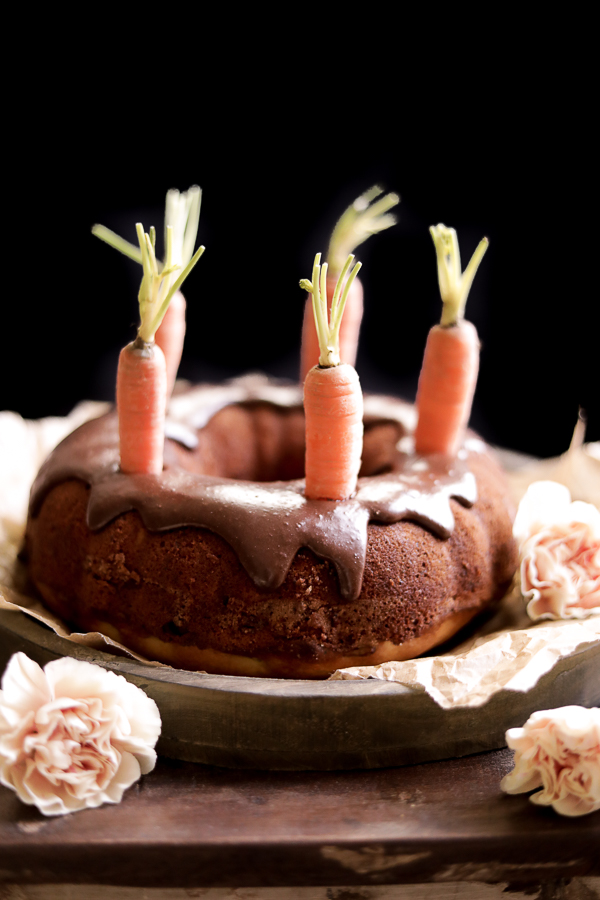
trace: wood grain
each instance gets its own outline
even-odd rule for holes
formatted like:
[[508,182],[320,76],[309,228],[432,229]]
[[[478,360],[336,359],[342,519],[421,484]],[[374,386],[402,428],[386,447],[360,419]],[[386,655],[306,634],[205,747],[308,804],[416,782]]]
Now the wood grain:
[[105,884],[164,887],[226,887],[296,885],[364,885],[470,881],[538,884],[559,879],[600,875],[600,812],[573,821],[532,805],[525,796],[508,797],[499,791],[500,778],[512,767],[512,753],[504,749],[461,759],[390,769],[336,773],[260,772],[238,771],[161,759],[156,770],[127,792],[121,804],[50,819],[23,805],[11,791],[0,787],[0,881],[11,884]]
[[[199,900],[458,900],[507,900],[506,885],[461,882],[452,884],[362,886],[351,888],[342,886],[324,887],[201,888],[194,889],[166,888],[140,888],[105,886],[88,886],[68,885],[0,886],[0,900],[190,900],[195,897]],[[562,881],[553,886],[546,884],[543,889],[543,900],[597,900],[600,896],[600,879],[573,879],[568,884]],[[510,900],[533,900],[530,886],[524,886],[524,891],[510,886]]]

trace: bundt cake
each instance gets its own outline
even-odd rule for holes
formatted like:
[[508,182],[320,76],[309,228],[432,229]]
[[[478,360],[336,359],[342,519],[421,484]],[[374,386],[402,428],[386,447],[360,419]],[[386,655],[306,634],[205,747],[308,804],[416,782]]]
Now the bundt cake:
[[[33,486],[25,538],[30,577],[47,605],[77,629],[99,630],[148,657],[180,667],[217,673],[306,678],[326,676],[341,667],[412,658],[439,644],[502,595],[516,567],[511,508],[502,472],[481,440],[466,430],[476,378],[480,348],[475,328],[463,320],[465,298],[488,241],[483,240],[462,274],[455,231],[440,225],[433,229],[443,303],[442,321],[430,333],[415,409],[399,400],[374,396],[363,399],[357,374],[340,352],[353,359],[363,298],[351,250],[367,236],[393,223],[388,211],[399,199],[373,188],[355,202],[336,226],[329,252],[335,283],[328,303],[328,265],[316,254],[311,280],[301,281],[314,316],[314,335],[305,318],[302,361],[304,390],[251,377],[229,385],[197,387],[169,398],[183,340],[185,303],[170,304],[204,250],[193,251],[199,211],[199,189],[167,195],[165,262],[156,260],[155,233],[137,226],[139,245],[125,250],[143,264],[138,337],[120,353],[116,411],[82,426],[59,445],[45,462]],[[94,232],[123,251],[125,241],[98,227]],[[351,307],[352,328],[342,341],[342,314]],[[173,343],[163,333],[167,325],[178,336]]]
[[468,431],[457,457],[417,456],[412,451],[415,408],[391,397],[365,396],[363,461],[355,497],[345,501],[309,501],[303,495],[304,419],[299,388],[250,377],[229,385],[199,387],[173,397],[166,432],[164,471],[159,475],[125,475],[120,471],[117,417],[114,413],[86,423],[65,439],[46,460],[33,487],[25,541],[30,576],[48,606],[79,630],[100,630],[145,655],[179,667],[231,674],[289,677],[324,677],[339,667],[411,658],[442,642],[503,593],[516,567],[511,508],[502,472],[481,440]]

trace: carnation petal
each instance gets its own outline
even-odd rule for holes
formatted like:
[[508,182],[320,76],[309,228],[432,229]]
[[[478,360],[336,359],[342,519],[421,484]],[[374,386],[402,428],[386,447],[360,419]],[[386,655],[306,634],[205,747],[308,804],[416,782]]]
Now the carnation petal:
[[564,486],[549,482],[538,482],[531,485],[521,502],[515,522],[514,532],[519,542],[521,592],[527,602],[527,614],[534,620],[541,618],[558,619],[577,619],[600,613],[600,511],[590,504],[570,501],[570,494]]
[[161,730],[160,716],[155,702],[140,689],[121,676],[91,664],[70,658],[54,660],[42,669],[23,654],[15,654],[9,663],[5,677],[4,692],[0,692],[0,781],[15,791],[24,803],[36,805],[44,815],[58,815],[107,803],[118,803],[125,792],[140,776],[152,770],[156,762],[155,745]]
[[529,486],[518,507],[513,528],[513,532],[517,540],[524,540],[535,530],[539,530],[542,526],[556,521],[558,516],[570,505],[571,497],[568,488],[563,485],[550,481],[538,481]]
[[528,792],[541,786],[541,780],[538,772],[534,768],[531,772],[521,768],[515,767],[515,770],[504,777],[501,781],[500,788],[507,793],[514,794]]
[[515,749],[514,770],[502,779],[501,789],[509,793],[523,792],[542,786],[541,790],[531,796],[529,800],[538,805],[551,806],[561,815],[580,816],[600,809],[600,708],[587,709],[577,706],[534,712],[522,728],[509,729],[506,734],[508,746]]
[[138,759],[133,754],[125,753],[122,756],[120,765],[111,783],[107,788],[106,795],[110,802],[116,803],[121,801],[124,791],[137,781],[143,773]]
[[51,699],[51,693],[43,671],[37,663],[30,659],[23,652],[18,652],[11,657],[2,678],[2,691],[0,697],[0,704],[18,709],[23,713],[34,710]]

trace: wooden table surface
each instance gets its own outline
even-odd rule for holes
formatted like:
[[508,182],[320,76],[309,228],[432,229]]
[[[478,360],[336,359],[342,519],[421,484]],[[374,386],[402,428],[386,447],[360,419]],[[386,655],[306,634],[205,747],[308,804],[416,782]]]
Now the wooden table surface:
[[330,773],[254,772],[222,769],[162,759],[155,770],[127,792],[121,804],[54,818],[44,818],[36,809],[22,805],[13,792],[0,787],[0,884],[105,884],[161,887],[308,885],[380,885],[454,881],[505,882],[517,886],[600,874],[600,812],[574,820],[560,817],[551,810],[534,807],[524,795],[509,797],[499,791],[500,778],[512,768],[512,753],[504,749],[465,758],[392,769]]

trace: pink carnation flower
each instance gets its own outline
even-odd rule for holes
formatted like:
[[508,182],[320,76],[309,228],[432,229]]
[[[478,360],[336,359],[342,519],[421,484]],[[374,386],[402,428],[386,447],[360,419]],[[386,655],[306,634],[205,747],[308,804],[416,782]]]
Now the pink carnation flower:
[[577,706],[568,706],[563,708],[534,712],[522,728],[509,729],[506,734],[508,746],[515,751],[514,770],[502,779],[501,789],[511,794],[526,792],[541,787],[530,799],[534,804],[552,806],[560,815],[579,816],[600,810],[600,708],[588,709]]
[[37,806],[42,813],[49,816],[120,801],[125,790],[154,767],[156,760],[155,746],[162,725],[157,706],[143,691],[123,678],[98,666],[67,657],[50,662],[43,669],[24,654],[18,653],[11,658],[2,680],[0,695],[0,782],[15,791],[24,803]]
[[571,502],[568,488],[553,482],[537,482],[530,486],[519,506],[514,528],[515,536],[520,543],[520,573],[522,593],[528,601],[527,611],[531,618],[579,618],[600,613],[600,511],[590,504],[581,502]]

